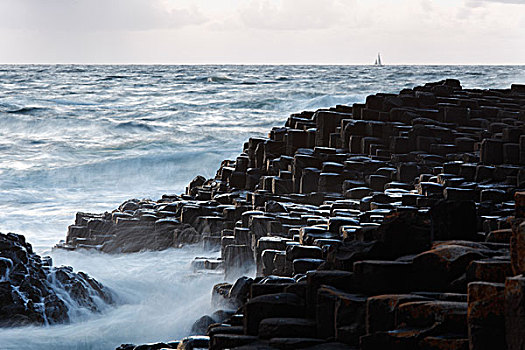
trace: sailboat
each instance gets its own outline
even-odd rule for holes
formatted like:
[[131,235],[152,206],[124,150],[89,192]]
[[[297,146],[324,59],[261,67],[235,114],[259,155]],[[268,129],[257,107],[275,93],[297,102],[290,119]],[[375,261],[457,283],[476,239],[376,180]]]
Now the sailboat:
[[377,66],[383,66],[381,59],[380,53],[378,53],[378,55],[375,61],[374,65]]

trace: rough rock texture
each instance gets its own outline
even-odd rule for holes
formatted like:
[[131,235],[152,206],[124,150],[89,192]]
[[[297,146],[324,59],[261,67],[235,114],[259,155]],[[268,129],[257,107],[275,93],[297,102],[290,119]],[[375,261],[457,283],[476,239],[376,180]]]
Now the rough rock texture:
[[52,324],[65,322],[69,321],[69,313],[74,309],[84,308],[93,311],[98,311],[103,307],[113,302],[112,293],[99,283],[82,272],[74,273],[71,267],[53,267],[50,257],[42,258],[33,252],[31,245],[25,241],[24,236],[11,233],[5,234],[0,233],[0,327],[17,326],[31,324]]
[[[158,201],[128,201],[113,212],[99,215],[79,213],[62,248],[94,248],[111,253],[164,248],[200,241],[206,248],[222,250],[222,261],[196,262],[194,266],[223,267],[230,280],[245,267],[255,264],[257,278],[214,286],[213,303],[233,308],[236,313],[216,327],[207,329],[213,348],[299,348],[333,342],[363,349],[467,349],[499,348],[522,349],[523,290],[522,275],[525,271],[525,86],[515,84],[509,89],[463,89],[458,80],[448,79],[392,94],[380,93],[368,96],[365,102],[290,115],[284,127],[274,127],[266,137],[250,137],[237,159],[223,161],[213,180],[196,176],[182,196],[165,196]],[[305,337],[300,325],[310,328],[314,321],[316,332]],[[242,327],[243,332],[227,333],[227,326]],[[275,317],[302,321],[275,323]],[[278,330],[279,337],[267,339],[272,328]]]

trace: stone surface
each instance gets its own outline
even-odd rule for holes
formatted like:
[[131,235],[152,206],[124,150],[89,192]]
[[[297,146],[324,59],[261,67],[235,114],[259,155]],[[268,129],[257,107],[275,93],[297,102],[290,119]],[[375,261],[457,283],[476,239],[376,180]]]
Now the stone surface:
[[507,278],[505,285],[505,300],[504,304],[505,320],[505,325],[507,348],[510,350],[519,350],[525,348],[525,278],[522,274],[518,276]]
[[521,274],[525,273],[525,221],[518,220],[518,221],[514,223],[512,230],[512,236],[510,242],[511,256],[512,266],[514,274]]
[[429,298],[417,295],[409,294],[388,294],[384,295],[380,295],[368,298],[367,300],[366,323],[366,330],[367,334],[394,329],[396,325],[395,318],[397,312],[398,306],[404,303],[414,301],[427,301]]
[[259,330],[259,324],[263,319],[281,317],[300,317],[305,316],[305,312],[303,303],[297,295],[289,293],[278,293],[276,294],[272,294],[264,295],[252,298],[244,305],[244,324],[245,334],[250,335],[257,335]]
[[25,241],[24,236],[11,233],[5,234],[0,233],[0,327],[20,326],[33,324],[38,325],[45,325],[61,323],[69,321],[68,313],[72,308],[77,309],[83,308],[93,312],[101,311],[114,302],[112,292],[95,280],[82,272],[75,273],[72,268],[67,266],[53,267],[51,258],[47,257],[43,258],[33,252],[31,245]]
[[233,334],[214,334],[211,338],[209,349],[212,350],[219,350],[239,347],[244,345],[254,343],[257,339],[257,337],[253,336]]
[[276,338],[300,338],[315,337],[316,333],[316,326],[315,321],[302,318],[268,318],[261,321],[259,325],[259,337],[265,339]]
[[437,245],[434,249],[424,252],[414,257],[413,262],[417,280],[417,286],[424,290],[447,291],[454,291],[455,289],[452,283],[462,276],[471,262],[486,257],[483,251],[478,248],[457,244],[453,241],[449,243]]
[[[195,259],[193,269],[224,270],[228,280],[233,281],[242,274],[256,278],[240,278],[233,284],[216,284],[211,295],[214,305],[235,309],[239,312],[224,322],[231,327],[243,326],[244,335],[225,332],[216,341],[246,349],[295,348],[314,345],[320,348],[336,339],[350,348],[375,349],[454,349],[500,347],[504,328],[508,348],[521,348],[521,274],[525,272],[525,169],[525,121],[523,109],[525,98],[521,84],[508,89],[463,89],[458,80],[448,79],[402,90],[399,94],[380,93],[367,97],[366,102],[291,114],[283,127],[273,127],[266,137],[251,137],[237,158],[223,161],[214,178],[195,177],[182,196],[167,195],[158,200],[129,200],[110,213],[96,214],[78,213],[61,248],[70,249],[93,249],[113,253],[163,249],[198,243],[207,250],[221,251],[221,259]],[[261,319],[315,318],[317,340],[306,334],[284,334],[268,339],[255,338]],[[503,282],[505,282],[505,308],[501,308]],[[270,337],[267,325],[263,324],[263,338]],[[267,321],[284,332],[285,325]],[[8,265],[0,263],[0,273]]]
[[475,349],[506,349],[505,330],[505,319],[504,315],[505,305],[505,288],[504,284],[481,282],[473,282],[468,284],[468,328],[470,348]]

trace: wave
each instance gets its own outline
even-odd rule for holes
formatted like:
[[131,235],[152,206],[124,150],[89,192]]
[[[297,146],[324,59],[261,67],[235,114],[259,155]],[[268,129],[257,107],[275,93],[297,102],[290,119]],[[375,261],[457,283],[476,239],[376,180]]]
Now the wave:
[[123,75],[110,75],[103,77],[98,80],[101,81],[109,81],[111,80],[126,79],[130,77]]
[[[129,152],[99,151],[95,162],[79,164],[80,160],[72,159],[69,166],[49,169],[49,167],[32,168],[28,170],[5,170],[0,178],[0,231],[22,233],[32,242],[34,247],[41,249],[51,247],[63,238],[77,211],[100,212],[111,210],[129,198],[147,198],[158,199],[165,193],[178,194],[184,192],[186,186],[198,173],[208,178],[213,177],[222,160],[234,157],[241,145],[225,145],[221,142],[210,151],[209,144],[189,144],[187,151],[174,152],[169,150],[159,151],[161,144],[149,150],[139,151],[142,155],[133,156]],[[121,158],[108,158],[116,152]],[[90,161],[85,158],[82,162]]]
[[143,131],[153,132],[156,128],[152,126],[145,123],[142,123],[134,121],[128,121],[126,122],[120,122],[115,125],[115,128],[120,129],[125,129],[125,130],[138,132]]
[[89,67],[90,66],[85,66],[79,65],[77,66],[72,66],[74,67],[68,66],[65,67],[61,66],[57,66],[57,68],[56,72],[61,73],[83,73],[88,71]]
[[192,80],[198,82],[213,83],[224,83],[233,81],[235,80],[231,78],[226,76],[217,76],[211,75],[213,76],[209,76],[199,77]]
[[[99,156],[94,159],[86,159],[82,164],[68,164],[64,166],[55,168],[43,167],[20,170],[12,169],[5,170],[0,179],[0,193],[5,201],[14,204],[19,202],[32,203],[33,200],[44,201],[44,197],[39,198],[37,194],[43,192],[51,195],[64,195],[59,191],[66,190],[78,191],[81,187],[83,194],[108,195],[117,192],[131,195],[135,192],[148,193],[148,191],[154,192],[167,186],[182,191],[189,181],[198,173],[207,176],[213,176],[214,172],[222,160],[235,154],[234,144],[225,145],[223,141],[216,140],[213,147],[204,137],[189,144],[186,150],[161,149],[162,144],[154,145],[149,145],[150,149],[137,150],[138,155],[107,150],[111,152],[100,151]],[[0,211],[0,222],[3,215]],[[63,197],[57,204],[62,203]],[[103,157],[104,152],[108,154]]]
[[76,101],[65,99],[49,99],[45,101],[49,102],[54,103],[58,105],[65,105],[80,106],[84,106],[97,105],[97,103],[91,102]]
[[333,107],[337,105],[350,105],[359,102],[364,101],[365,96],[357,95],[322,95],[310,99],[301,101],[295,102],[290,103],[290,108],[297,112],[304,110],[316,110],[314,109]]
[[115,292],[118,298],[119,305],[104,311],[101,315],[93,314],[89,317],[80,318],[69,324],[46,327],[23,327],[0,329],[1,349],[6,350],[23,349],[56,350],[101,350],[114,349],[123,343],[147,343],[158,339],[171,340],[180,339],[189,334],[192,323],[203,314],[213,312],[209,297],[212,286],[222,280],[224,276],[217,274],[196,274],[190,271],[189,265],[194,256],[200,256],[204,253],[192,246],[181,249],[171,249],[160,252],[147,252],[122,255],[114,255],[86,252],[52,251],[51,255],[56,265],[65,264],[87,273]]
[[25,106],[27,107],[16,108],[18,109],[8,110],[4,111],[5,113],[16,114],[31,114],[35,112],[48,110],[50,109],[46,107],[32,106]]
[[237,109],[243,109],[258,110],[270,108],[271,109],[275,109],[275,107],[281,104],[284,100],[280,98],[266,98],[262,99],[244,100],[239,101],[229,102],[225,104],[228,108]]

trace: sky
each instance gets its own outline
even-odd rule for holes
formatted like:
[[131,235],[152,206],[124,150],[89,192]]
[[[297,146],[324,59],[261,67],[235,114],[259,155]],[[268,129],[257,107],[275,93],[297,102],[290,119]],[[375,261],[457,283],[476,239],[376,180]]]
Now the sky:
[[525,0],[0,0],[0,63],[126,63],[149,64],[153,63],[176,64],[372,64],[379,51],[385,64],[525,64]]

